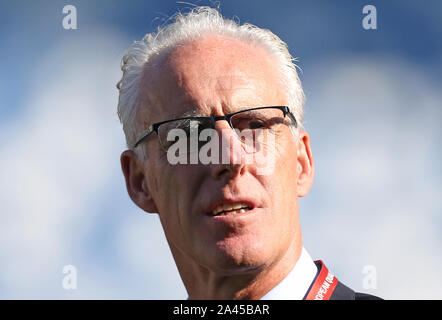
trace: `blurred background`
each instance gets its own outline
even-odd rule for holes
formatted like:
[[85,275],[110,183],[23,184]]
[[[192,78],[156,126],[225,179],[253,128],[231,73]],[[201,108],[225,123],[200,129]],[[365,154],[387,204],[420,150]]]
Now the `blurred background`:
[[[144,213],[128,198],[118,157],[125,148],[124,136],[116,112],[118,95],[115,85],[121,76],[120,60],[129,44],[160,26],[176,11],[192,7],[189,3],[156,0],[134,1],[75,0],[67,1],[1,1],[0,8],[0,299],[185,299],[187,295],[169,250],[157,215]],[[307,101],[305,108],[305,128],[310,132],[316,167],[316,179],[310,194],[300,202],[304,245],[314,259],[322,259],[342,283],[356,290],[391,299],[442,299],[442,288],[439,273],[442,268],[441,162],[442,78],[442,2],[437,0],[417,1],[366,1],[352,0],[328,1],[243,1],[225,0],[214,2],[192,0],[193,4],[219,6],[224,16],[268,28],[286,41],[293,56],[298,58]],[[377,29],[363,29],[364,5],[374,5],[377,10]],[[63,29],[63,8],[67,5],[76,6],[77,29]],[[71,265],[76,269],[76,289],[66,289],[66,279],[75,275],[64,267]]]

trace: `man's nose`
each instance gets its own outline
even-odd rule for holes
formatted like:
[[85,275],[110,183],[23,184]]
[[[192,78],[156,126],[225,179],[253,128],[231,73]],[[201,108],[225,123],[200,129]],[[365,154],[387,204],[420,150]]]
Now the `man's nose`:
[[214,177],[219,178],[228,175],[232,177],[243,173],[245,166],[245,151],[240,140],[239,139],[237,134],[227,121],[223,120],[215,121],[215,130],[217,131],[219,139],[219,163],[213,166],[213,172]]

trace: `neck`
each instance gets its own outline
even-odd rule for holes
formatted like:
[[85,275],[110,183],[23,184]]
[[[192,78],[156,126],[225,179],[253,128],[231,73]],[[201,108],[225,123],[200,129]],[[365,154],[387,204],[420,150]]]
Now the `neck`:
[[300,257],[302,248],[302,240],[300,232],[292,240],[284,254],[275,261],[261,265],[251,270],[243,271],[232,271],[221,273],[209,269],[199,264],[188,257],[183,255],[178,249],[171,245],[171,250],[190,299],[202,300],[206,299],[211,300],[234,300],[241,299],[252,300],[259,299],[285,278],[292,269]]

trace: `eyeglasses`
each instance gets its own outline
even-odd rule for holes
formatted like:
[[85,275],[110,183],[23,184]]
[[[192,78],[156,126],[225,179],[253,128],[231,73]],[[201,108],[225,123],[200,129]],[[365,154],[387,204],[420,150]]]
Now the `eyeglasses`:
[[[177,142],[177,136],[171,134],[174,129],[181,129],[186,134],[186,138],[190,139],[192,133],[196,133],[197,137],[205,129],[215,129],[215,125],[216,121],[226,120],[230,126],[236,133],[240,132],[242,135],[245,132],[253,133],[259,130],[274,132],[281,130],[281,126],[285,125],[297,127],[297,121],[288,106],[267,106],[242,110],[222,116],[200,116],[186,117],[168,120],[155,123],[148,127],[146,131],[142,134],[134,145],[135,148],[149,137],[154,131],[158,136],[160,144],[163,150],[167,152],[172,145]],[[204,141],[198,141],[198,150],[205,144],[210,141],[210,136]],[[188,152],[192,152],[192,148],[188,148]]]

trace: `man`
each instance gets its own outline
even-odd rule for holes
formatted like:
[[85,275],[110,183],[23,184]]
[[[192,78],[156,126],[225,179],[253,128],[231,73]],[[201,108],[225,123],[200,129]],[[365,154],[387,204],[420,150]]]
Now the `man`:
[[124,56],[122,66],[123,76],[118,85],[120,93],[118,110],[129,148],[121,154],[121,162],[128,192],[132,200],[145,212],[158,213],[169,245],[190,299],[345,299],[366,298],[370,296],[356,293],[339,282],[320,261],[314,262],[303,247],[299,216],[298,198],[306,195],[313,184],[314,166],[309,135],[302,127],[303,91],[292,58],[283,42],[270,31],[224,19],[214,8],[198,7],[187,14],[178,14],[173,23],[135,43]]

